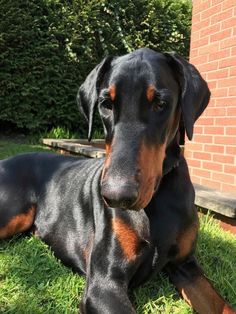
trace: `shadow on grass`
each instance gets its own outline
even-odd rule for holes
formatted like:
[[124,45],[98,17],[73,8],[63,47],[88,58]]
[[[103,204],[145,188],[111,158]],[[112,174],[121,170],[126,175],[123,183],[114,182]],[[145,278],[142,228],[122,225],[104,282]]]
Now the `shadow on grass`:
[[[77,313],[80,299],[84,286],[84,279],[72,273],[72,271],[58,262],[48,248],[39,240],[33,237],[22,237],[6,241],[0,242],[0,313],[15,313],[19,314],[30,313],[38,314],[41,313]],[[223,232],[211,219],[203,218],[201,230],[199,237],[197,253],[200,262],[205,272],[212,281],[214,285],[221,293],[232,305],[236,306],[236,274],[235,270],[236,246],[236,241],[233,235]],[[173,286],[169,283],[168,278],[161,273],[141,287],[129,292],[130,296],[138,313],[175,313],[184,314],[193,312],[183,300],[178,295]]]

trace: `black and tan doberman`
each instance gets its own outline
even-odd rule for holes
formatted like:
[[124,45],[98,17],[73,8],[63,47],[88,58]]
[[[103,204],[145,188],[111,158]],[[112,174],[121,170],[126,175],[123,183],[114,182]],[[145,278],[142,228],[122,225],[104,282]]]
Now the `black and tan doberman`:
[[50,246],[58,258],[86,276],[86,285],[80,308],[80,313],[122,314],[135,312],[127,293],[128,288],[137,286],[149,278],[153,272],[165,270],[186,301],[198,312],[204,314],[236,313],[223,299],[204,275],[194,258],[195,245],[198,232],[198,217],[194,202],[194,191],[190,178],[186,162],[180,150],[178,139],[179,122],[183,119],[187,137],[192,139],[194,123],[208,104],[210,93],[206,83],[202,78],[196,68],[176,54],[162,54],[149,49],[141,49],[120,57],[108,57],[94,68],[80,88],[77,97],[79,106],[89,123],[89,138],[91,138],[94,113],[97,107],[103,123],[106,136],[106,159],[81,159],[45,153],[24,154],[1,161],[0,166],[0,238],[4,239],[21,232],[34,229],[38,236]]

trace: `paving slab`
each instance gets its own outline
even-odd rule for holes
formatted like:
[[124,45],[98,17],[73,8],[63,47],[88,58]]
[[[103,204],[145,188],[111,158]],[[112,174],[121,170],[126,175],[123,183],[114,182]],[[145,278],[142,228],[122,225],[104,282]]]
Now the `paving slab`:
[[231,218],[236,218],[236,195],[232,193],[229,193],[223,192],[203,186],[198,184],[194,184],[195,192],[196,193],[195,198],[195,204],[200,207],[202,207],[221,214]]
[[88,142],[87,140],[69,139],[43,139],[43,144],[57,149],[61,149],[70,152],[74,153],[93,158],[96,158],[105,157],[105,150],[103,147],[105,146],[104,141],[100,140],[93,140],[93,142]]

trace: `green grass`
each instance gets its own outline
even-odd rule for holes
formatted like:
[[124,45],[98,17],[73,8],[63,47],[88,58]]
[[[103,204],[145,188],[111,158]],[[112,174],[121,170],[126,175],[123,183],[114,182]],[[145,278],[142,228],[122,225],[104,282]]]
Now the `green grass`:
[[[72,273],[70,269],[63,266],[53,255],[47,246],[35,237],[24,237],[16,236],[10,240],[0,242],[0,313],[23,314],[37,314],[41,313],[52,314],[78,313],[78,306],[84,286],[84,278]],[[209,216],[201,216],[201,227],[197,250],[198,259],[215,286],[227,300],[236,307],[236,237],[228,232],[223,231],[213,219]],[[139,314],[160,313],[167,313],[182,314],[193,313],[189,306],[180,298],[173,287],[164,275],[157,275],[154,279],[148,282],[140,288],[130,292],[130,296]],[[26,145],[0,141],[0,158],[2,158],[19,153],[30,151],[49,151],[43,147],[35,145]]]
[[45,146],[39,145],[21,144],[9,141],[1,141],[0,139],[0,159],[8,158],[8,157],[22,153],[31,152],[36,152],[38,151],[47,152],[50,150]]

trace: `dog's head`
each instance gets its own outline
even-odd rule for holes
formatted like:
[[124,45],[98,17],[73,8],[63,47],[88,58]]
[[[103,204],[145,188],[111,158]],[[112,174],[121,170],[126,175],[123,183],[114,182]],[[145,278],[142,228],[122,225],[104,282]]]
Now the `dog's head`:
[[91,140],[94,113],[97,106],[103,123],[106,137],[106,156],[101,181],[101,193],[106,203],[111,207],[115,207],[138,210],[145,207],[149,202],[158,186],[163,175],[171,165],[171,155],[178,131],[180,119],[182,115],[188,139],[192,139],[194,123],[208,104],[210,93],[207,85],[195,67],[175,53],[165,54],[155,52],[149,49],[141,49],[120,57],[108,57],[95,67],[80,87],[77,98],[80,109],[86,117],[89,127],[88,139]]

